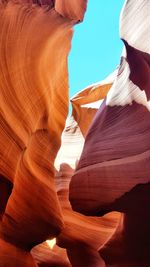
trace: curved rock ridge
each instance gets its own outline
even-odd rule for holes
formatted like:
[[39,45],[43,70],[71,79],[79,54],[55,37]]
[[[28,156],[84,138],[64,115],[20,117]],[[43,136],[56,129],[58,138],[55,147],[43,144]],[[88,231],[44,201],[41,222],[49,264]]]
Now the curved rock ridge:
[[100,254],[105,262],[105,266],[120,267],[135,267],[142,266],[146,267],[150,265],[150,258],[148,252],[150,248],[150,216],[148,210],[150,202],[150,171],[149,167],[150,159],[150,105],[149,101],[150,89],[150,45],[150,20],[148,15],[150,10],[150,2],[147,0],[140,1],[128,0],[125,3],[120,20],[120,35],[124,42],[125,46],[117,76],[113,85],[109,91],[105,100],[97,112],[86,136],[83,150],[77,167],[70,184],[70,198],[71,204],[74,210],[89,215],[101,216],[111,211],[117,211],[122,212],[122,217],[114,235],[111,238],[100,250]]
[[0,1],[0,112],[0,192],[4,190],[1,198],[0,217],[1,215],[0,232],[0,267],[31,266],[37,266],[30,253],[31,248],[50,238],[56,237],[64,227],[64,223],[61,209],[56,192],[54,181],[54,161],[61,144],[61,134],[64,128],[66,119],[68,112],[68,68],[67,59],[71,43],[73,25],[83,19],[86,6],[86,0],[74,1],[53,1],[49,0],[39,2],[22,0],[14,1]]
[[88,267],[103,266],[104,263],[98,254],[98,250],[114,232],[118,223],[121,214],[115,212],[108,214],[101,218],[95,217],[88,217],[72,211],[68,197],[70,180],[74,172],[74,169],[77,164],[81,154],[86,134],[92,120],[108,91],[111,87],[116,76],[116,72],[105,80],[97,84],[92,85],[75,95],[71,100],[73,108],[71,117],[67,120],[65,129],[62,136],[62,144],[55,162],[56,172],[55,182],[58,195],[62,209],[65,226],[57,238],[57,245],[67,250],[68,257],[73,267]]
[[[104,81],[91,85],[80,92],[71,99],[73,109],[71,117],[66,120],[68,112],[68,78],[67,59],[70,48],[74,24],[83,21],[87,0],[0,0],[0,135],[0,267],[7,267],[48,267],[52,266],[69,267],[150,267],[150,216],[148,210],[150,202],[150,98],[150,50],[149,46],[150,38],[149,0],[126,0],[120,18],[120,36],[125,45],[119,68]],[[47,241],[55,238],[54,242]]]

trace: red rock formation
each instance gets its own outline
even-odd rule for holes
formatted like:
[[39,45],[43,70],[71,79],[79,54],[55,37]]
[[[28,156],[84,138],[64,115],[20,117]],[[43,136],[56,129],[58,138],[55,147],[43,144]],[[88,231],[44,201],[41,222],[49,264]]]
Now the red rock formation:
[[149,13],[150,9],[150,4],[149,0],[141,1],[128,0],[124,7],[121,18],[120,34],[125,43],[125,48],[120,65],[117,77],[105,100],[98,111],[91,126],[86,138],[82,154],[76,171],[71,181],[70,190],[70,199],[74,210],[90,215],[100,215],[105,214],[111,211],[118,211],[122,212],[122,217],[119,225],[115,233],[107,243],[100,250],[100,254],[105,262],[106,266],[119,267],[136,267],[140,266],[147,267],[150,265],[150,259],[149,255],[150,245],[150,216],[148,210],[150,202],[150,170],[149,166],[150,160],[150,105],[149,101],[150,79],[150,51],[149,47],[150,35],[149,29],[150,25]]
[[[68,82],[67,59],[72,36],[72,28],[74,24],[83,18],[84,13],[86,6],[86,0],[74,1],[66,1],[65,6],[61,0],[53,1],[27,1],[22,0],[16,1],[0,2],[0,89],[0,173],[1,177],[0,190],[4,190],[4,194],[1,198],[3,203],[0,210],[2,218],[0,230],[0,267],[29,266],[37,266],[29,253],[32,247],[42,242],[59,234],[64,225],[62,213],[55,188],[54,179],[54,162],[56,155],[61,143],[61,134],[64,127],[68,111]],[[13,183],[13,191],[10,191]]]
[[[78,94],[72,99],[73,111],[71,118],[67,120],[66,127],[62,137],[62,145],[60,150],[62,132],[64,128],[68,110],[68,82],[67,59],[70,48],[73,25],[83,19],[86,6],[86,0],[23,0],[11,1],[0,1],[0,115],[0,267],[54,266],[65,267],[149,267],[150,263],[149,253],[150,247],[150,217],[147,210],[150,202],[150,172],[149,168],[150,156],[149,150],[150,142],[150,114],[149,91],[150,81],[149,16],[150,4],[149,0],[130,0],[126,1],[121,17],[120,27],[121,37],[126,45],[115,82],[112,76],[104,82],[89,87]],[[57,237],[57,245],[50,249],[45,240]],[[76,211],[72,210],[69,201],[69,185],[71,179],[70,198],[73,207]],[[91,216],[88,217],[78,212]]]
[[112,84],[115,74],[98,84],[93,85],[78,93],[71,101],[73,105],[73,110],[71,118],[68,120],[62,139],[62,145],[55,162],[55,165],[58,170],[55,178],[58,195],[62,209],[65,225],[61,233],[57,239],[57,244],[62,247],[67,249],[68,256],[73,267],[92,267],[101,266],[103,262],[98,253],[99,247],[104,244],[114,231],[120,217],[120,213],[111,213],[101,218],[87,217],[71,210],[70,204],[68,198],[69,183],[75,167],[80,156],[84,142],[85,135],[93,117],[102,101],[102,98],[106,95]]

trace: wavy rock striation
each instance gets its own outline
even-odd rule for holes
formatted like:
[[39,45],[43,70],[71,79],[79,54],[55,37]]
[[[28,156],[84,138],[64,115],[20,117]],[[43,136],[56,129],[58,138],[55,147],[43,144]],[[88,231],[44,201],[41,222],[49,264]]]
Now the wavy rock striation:
[[62,208],[65,226],[57,238],[57,244],[63,248],[67,249],[67,253],[72,266],[75,267],[90,267],[103,266],[104,263],[98,254],[98,250],[114,232],[118,223],[120,217],[120,213],[111,213],[101,218],[95,217],[88,217],[72,211],[68,197],[70,179],[74,172],[74,169],[77,164],[81,154],[86,134],[92,120],[113,82],[115,77],[115,72],[109,77],[100,83],[92,85],[80,92],[71,100],[73,109],[71,118],[67,120],[66,126],[62,138],[62,144],[56,159],[55,164],[57,170],[55,179],[57,192],[60,202]]
[[150,258],[148,252],[150,248],[150,216],[148,210],[150,202],[150,171],[149,167],[150,159],[150,104],[149,100],[150,84],[150,33],[149,29],[150,25],[150,20],[148,15],[150,10],[150,4],[149,0],[139,1],[130,0],[125,3],[121,16],[120,25],[120,36],[124,40],[125,46],[117,76],[115,81],[98,111],[87,134],[82,154],[75,173],[71,181],[70,188],[70,198],[73,209],[88,215],[101,215],[106,214],[111,211],[117,211],[122,212],[122,217],[114,235],[100,250],[100,254],[104,259],[106,266],[121,267],[133,267],[142,266],[146,267],[150,265]]
[[73,25],[83,20],[87,0],[14,0],[6,1],[0,0],[0,150],[0,267],[7,267],[46,267],[51,266],[72,267],[149,267],[150,263],[149,251],[150,247],[150,216],[148,210],[150,202],[150,87],[150,49],[149,45],[150,35],[150,22],[149,18],[150,0],[127,0],[121,13],[120,26],[120,35],[125,45],[119,68],[104,81],[90,86],[77,94],[71,101],[73,109],[71,117],[66,120],[68,112],[68,78],[67,59],[71,43]]
[[1,178],[0,187],[0,191],[5,190],[1,198],[2,204],[0,210],[1,215],[0,236],[0,266],[23,266],[37,266],[29,252],[31,248],[49,238],[53,238],[59,234],[64,225],[62,213],[55,188],[54,179],[54,161],[61,143],[61,134],[64,127],[68,111],[68,81],[67,58],[69,52],[72,35],[72,28],[75,23],[82,20],[86,6],[86,1],[65,1],[65,5],[62,0],[50,1],[19,1],[0,1],[0,85],[1,89],[0,96],[0,172]]

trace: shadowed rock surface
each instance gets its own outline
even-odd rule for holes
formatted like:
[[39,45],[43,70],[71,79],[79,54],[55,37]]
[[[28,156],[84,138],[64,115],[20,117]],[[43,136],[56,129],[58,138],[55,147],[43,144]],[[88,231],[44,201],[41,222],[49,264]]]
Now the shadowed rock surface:
[[141,266],[148,267],[150,264],[150,259],[148,251],[150,250],[150,217],[148,209],[150,202],[150,171],[149,167],[150,161],[150,105],[149,101],[150,83],[150,33],[149,29],[150,25],[150,20],[148,15],[150,11],[150,3],[148,0],[142,1],[136,1],[130,0],[125,2],[120,21],[120,34],[125,44],[118,73],[113,85],[109,91],[105,100],[99,109],[91,125],[85,140],[84,148],[75,173],[72,178],[70,186],[70,199],[73,209],[84,214],[96,216],[106,214],[111,211],[118,211],[122,213],[122,217],[114,235],[105,244],[100,250],[100,255],[104,260],[106,266],[119,267],[136,267]]
[[70,261],[73,267],[91,267],[100,266],[104,264],[98,253],[98,250],[114,232],[118,223],[121,214],[115,212],[108,214],[101,218],[95,217],[88,217],[72,211],[68,197],[70,179],[74,172],[74,169],[78,162],[83,147],[85,136],[93,118],[112,84],[114,80],[116,72],[100,83],[92,85],[80,92],[75,96],[71,100],[73,107],[72,116],[67,121],[65,129],[62,136],[62,144],[56,159],[55,164],[57,170],[55,179],[56,187],[62,209],[65,226],[57,238],[57,244],[63,248],[67,249],[67,253]]

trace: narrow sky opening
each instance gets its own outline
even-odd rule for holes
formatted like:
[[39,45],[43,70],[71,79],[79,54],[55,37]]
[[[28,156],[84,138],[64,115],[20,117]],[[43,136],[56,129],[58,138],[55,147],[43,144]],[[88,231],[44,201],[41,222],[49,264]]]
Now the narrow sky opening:
[[120,40],[119,33],[119,18],[120,14],[124,1],[125,0],[120,0],[116,1],[112,0],[89,0],[87,9],[83,24],[76,25],[73,39],[71,52],[69,58],[69,68],[70,90],[70,98],[79,91],[87,86],[91,84],[99,81],[103,79],[112,72],[116,68],[120,61],[120,57],[123,45],[122,41]]

